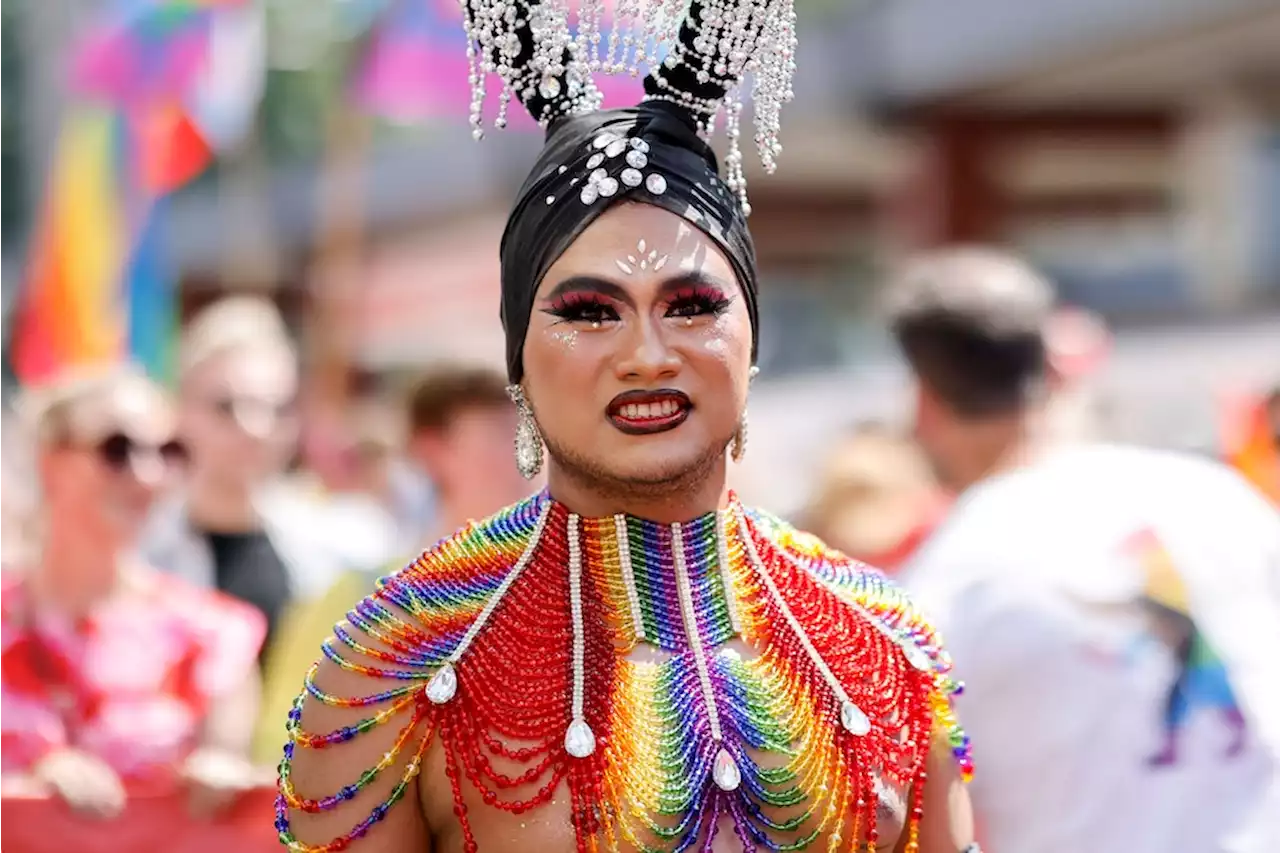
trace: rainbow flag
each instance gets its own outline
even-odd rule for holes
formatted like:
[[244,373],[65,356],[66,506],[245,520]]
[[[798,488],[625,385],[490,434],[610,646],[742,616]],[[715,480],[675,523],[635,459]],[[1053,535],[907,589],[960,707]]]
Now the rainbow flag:
[[213,158],[210,147],[187,107],[206,67],[211,26],[216,8],[238,5],[242,0],[119,0],[86,35],[74,52],[70,75],[75,101],[64,120],[26,275],[12,346],[14,371],[25,384],[38,383],[68,368],[132,359],[158,378],[166,378],[178,316],[172,276],[165,264],[161,229],[166,195],[202,172]]
[[[13,364],[20,381],[35,384],[68,368],[132,359],[157,378],[166,379],[176,322],[175,293],[161,240],[165,194],[208,157],[207,146],[179,142],[171,157],[165,158],[166,148],[140,141],[126,120],[107,109],[79,109],[67,118],[61,133],[50,184],[29,265],[13,343]],[[146,163],[146,171],[137,175],[139,163]]]
[[26,383],[36,382],[65,368],[120,359],[126,316],[116,285],[125,265],[125,236],[117,201],[119,189],[114,157],[117,128],[115,118],[109,111],[84,111],[70,117],[63,126],[54,160],[53,173],[34,244],[13,344],[13,363],[19,378]]

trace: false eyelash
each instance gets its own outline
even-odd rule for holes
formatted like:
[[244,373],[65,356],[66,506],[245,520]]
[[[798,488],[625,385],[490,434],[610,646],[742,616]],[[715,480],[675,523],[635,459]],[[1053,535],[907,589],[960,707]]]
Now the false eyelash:
[[[703,286],[677,292],[668,302],[668,316],[695,316],[705,314],[718,316],[724,313],[732,303],[732,299],[717,288]],[[686,309],[696,309],[691,311]]]
[[569,322],[598,322],[618,319],[618,314],[612,304],[603,297],[593,293],[571,293],[559,297],[546,309],[547,313]]

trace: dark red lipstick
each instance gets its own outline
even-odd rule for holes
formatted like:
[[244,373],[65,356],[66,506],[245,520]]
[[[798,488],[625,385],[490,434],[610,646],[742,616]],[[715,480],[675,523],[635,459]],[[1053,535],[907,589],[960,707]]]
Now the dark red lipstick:
[[683,392],[672,389],[660,389],[652,391],[628,391],[616,396],[607,407],[606,415],[615,428],[629,435],[645,435],[663,432],[673,429],[685,421],[693,409],[692,401]]

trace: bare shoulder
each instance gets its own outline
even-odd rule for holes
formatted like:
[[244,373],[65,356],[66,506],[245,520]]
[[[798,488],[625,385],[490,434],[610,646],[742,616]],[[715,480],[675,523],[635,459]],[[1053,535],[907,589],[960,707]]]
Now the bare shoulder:
[[920,821],[915,839],[908,833],[903,834],[896,849],[903,851],[911,850],[912,840],[916,843],[918,853],[952,853],[959,850],[967,850],[974,841],[975,831],[971,804],[963,772],[956,760],[949,739],[945,732],[935,732],[927,762],[927,779],[924,785]]
[[[289,738],[281,768],[281,797],[277,807],[277,830],[292,849],[306,851],[344,839],[352,849],[374,849],[391,853],[428,850],[430,835],[418,803],[418,769],[428,736],[417,697],[428,674],[426,668],[407,664],[392,670],[379,655],[397,655],[394,646],[347,622],[325,643],[325,654],[308,675],[304,690],[294,705],[288,721]],[[412,620],[402,608],[370,597],[351,612],[380,610],[392,619]],[[349,650],[340,638],[344,634],[365,651]],[[382,673],[400,671],[401,677],[388,677]]]

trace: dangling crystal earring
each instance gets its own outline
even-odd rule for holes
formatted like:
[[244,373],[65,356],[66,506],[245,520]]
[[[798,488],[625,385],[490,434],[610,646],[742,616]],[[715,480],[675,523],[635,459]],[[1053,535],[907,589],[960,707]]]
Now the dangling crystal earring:
[[507,392],[518,408],[518,421],[515,442],[515,451],[517,470],[526,479],[533,479],[541,470],[543,462],[543,441],[531,408],[522,387],[516,383],[507,387]]
[[[730,448],[731,459],[735,462],[740,462],[745,454],[748,435],[748,412],[744,409],[738,428],[733,437]],[[750,370],[749,380],[754,380],[759,374],[759,367],[753,365]]]
[[735,462],[740,462],[745,454],[748,434],[748,422],[747,413],[744,409],[738,428],[733,437],[730,448],[731,459]]

